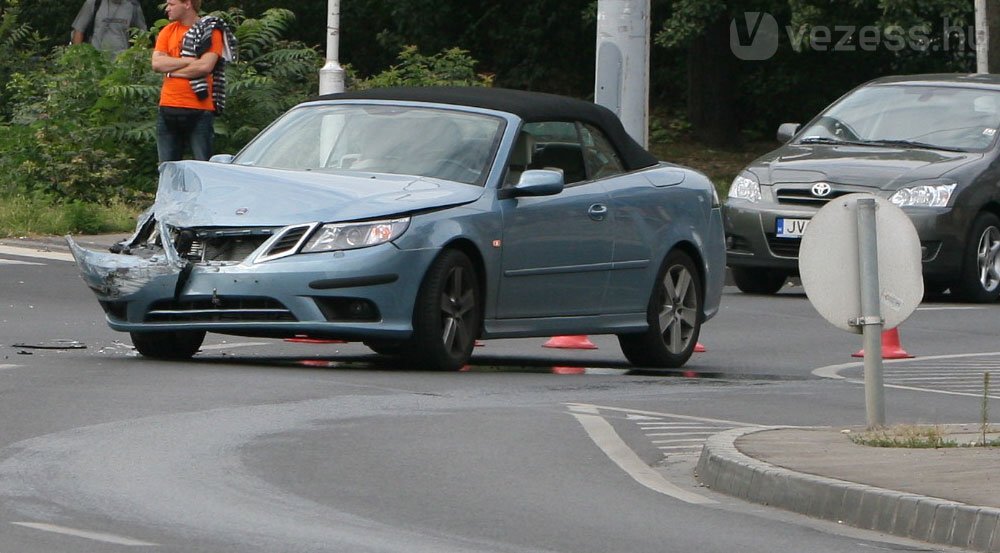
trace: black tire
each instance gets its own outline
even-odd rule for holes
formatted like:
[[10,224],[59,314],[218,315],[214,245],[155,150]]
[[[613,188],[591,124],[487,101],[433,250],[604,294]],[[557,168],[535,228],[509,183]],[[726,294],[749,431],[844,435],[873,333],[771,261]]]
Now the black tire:
[[409,352],[422,368],[434,370],[457,370],[463,367],[471,356],[475,343],[481,331],[483,312],[479,279],[471,260],[463,253],[457,250],[448,249],[443,251],[429,268],[420,287],[414,308],[413,325],[413,336],[409,344]]
[[769,269],[742,267],[732,267],[731,270],[734,282],[740,291],[749,294],[774,295],[782,288],[788,276],[785,272],[774,269]]
[[696,345],[702,321],[703,284],[694,263],[688,255],[680,251],[673,251],[665,259],[652,290],[647,310],[648,329],[643,333],[617,335],[625,357],[634,365],[642,367],[678,368],[688,361]]
[[991,213],[985,212],[980,214],[974,219],[965,251],[961,277],[956,288],[958,297],[966,301],[976,303],[994,303],[1000,295],[1000,218]]
[[391,356],[397,356],[405,354],[407,351],[407,344],[401,341],[387,340],[371,340],[369,341],[363,341],[364,345],[380,355]]
[[153,332],[130,332],[132,342],[138,352],[145,357],[174,360],[188,359],[195,355],[200,348],[206,335],[205,331],[157,331]]

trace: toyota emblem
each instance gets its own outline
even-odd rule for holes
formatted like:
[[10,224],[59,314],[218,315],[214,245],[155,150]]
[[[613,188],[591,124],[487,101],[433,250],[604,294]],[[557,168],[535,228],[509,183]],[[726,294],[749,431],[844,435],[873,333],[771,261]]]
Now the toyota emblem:
[[819,197],[825,197],[829,195],[832,191],[832,187],[828,183],[824,182],[818,182],[812,186],[811,191],[814,196]]

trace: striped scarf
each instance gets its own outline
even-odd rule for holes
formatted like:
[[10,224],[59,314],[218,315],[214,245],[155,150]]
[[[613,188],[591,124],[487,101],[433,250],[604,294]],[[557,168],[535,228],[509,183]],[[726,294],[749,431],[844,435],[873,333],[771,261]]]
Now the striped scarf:
[[[181,56],[186,57],[199,57],[210,49],[213,30],[218,29],[222,31],[224,43],[223,54],[215,65],[212,73],[213,77],[212,96],[216,114],[221,114],[225,106],[226,94],[225,90],[226,86],[225,69],[227,63],[237,59],[237,39],[223,20],[215,16],[206,16],[194,24],[185,34],[182,41]],[[205,99],[208,95],[209,85],[206,77],[190,79],[190,85],[199,99]]]

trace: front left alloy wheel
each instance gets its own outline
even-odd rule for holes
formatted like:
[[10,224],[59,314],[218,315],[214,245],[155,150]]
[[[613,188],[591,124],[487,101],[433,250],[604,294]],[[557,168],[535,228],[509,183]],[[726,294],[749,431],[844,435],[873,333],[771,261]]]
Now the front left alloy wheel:
[[673,251],[665,259],[650,296],[647,312],[648,328],[644,333],[617,335],[625,357],[634,365],[644,367],[675,368],[682,366],[690,357],[696,345],[702,321],[702,307],[703,295],[700,275],[690,257],[682,251]]
[[430,267],[423,281],[415,304],[413,320],[413,336],[410,342],[410,354],[424,368],[435,370],[457,370],[464,366],[470,357],[481,329],[483,313],[479,280],[477,273],[469,257],[460,251],[448,248],[442,252]]

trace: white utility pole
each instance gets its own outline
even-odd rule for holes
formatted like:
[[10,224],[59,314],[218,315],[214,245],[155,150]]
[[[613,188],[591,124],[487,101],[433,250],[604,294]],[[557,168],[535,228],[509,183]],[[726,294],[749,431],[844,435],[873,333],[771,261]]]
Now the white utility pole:
[[976,51],[977,73],[989,73],[989,42],[990,32],[987,14],[987,0],[975,0],[975,39]]
[[618,115],[629,135],[645,148],[648,143],[649,64],[650,60],[650,0],[599,0],[597,16],[597,55],[595,73],[595,103],[606,107]]
[[319,94],[328,94],[344,92],[345,88],[345,73],[339,62],[340,16],[340,0],[328,0],[327,47],[327,59],[324,67],[320,70],[319,83]]

